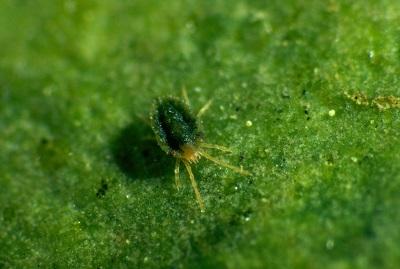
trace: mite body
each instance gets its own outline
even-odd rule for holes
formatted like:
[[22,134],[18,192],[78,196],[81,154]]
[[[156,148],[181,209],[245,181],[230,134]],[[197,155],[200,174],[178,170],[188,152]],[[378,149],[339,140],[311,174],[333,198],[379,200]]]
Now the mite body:
[[201,210],[204,210],[204,203],[202,199],[195,179],[191,167],[191,163],[196,163],[203,157],[217,164],[231,169],[243,175],[249,175],[250,173],[242,169],[219,160],[209,155],[205,150],[206,148],[230,152],[228,148],[222,146],[204,143],[204,136],[200,124],[200,116],[207,110],[211,103],[209,102],[195,115],[191,110],[189,106],[189,101],[185,92],[183,91],[184,101],[174,97],[159,98],[155,102],[152,113],[150,117],[152,127],[159,145],[167,154],[176,158],[175,173],[175,183],[177,188],[180,188],[179,170],[181,161],[183,163],[188,173],[194,191]]
[[180,159],[190,162],[196,162],[199,157],[197,149],[200,145],[203,136],[200,131],[200,127],[196,117],[194,117],[187,105],[178,99],[171,97],[157,99],[152,117],[152,127],[154,132],[155,132],[158,143],[163,150],[168,154]]

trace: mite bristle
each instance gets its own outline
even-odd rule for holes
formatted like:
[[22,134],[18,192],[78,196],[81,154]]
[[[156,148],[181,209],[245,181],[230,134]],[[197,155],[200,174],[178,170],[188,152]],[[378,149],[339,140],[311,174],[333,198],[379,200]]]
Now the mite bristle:
[[225,152],[232,153],[233,151],[231,149],[224,146],[214,144],[210,144],[202,142],[200,143],[200,147],[204,148],[215,149]]
[[174,168],[175,178],[175,184],[177,189],[179,190],[181,185],[180,180],[179,174],[180,172],[180,160],[178,159],[176,159],[175,170]]
[[222,161],[215,158],[211,156],[207,153],[203,151],[199,151],[199,154],[218,165],[228,168],[240,174],[250,176],[251,174],[250,172],[241,168],[234,166]]
[[204,203],[201,197],[201,195],[198,188],[197,183],[195,180],[194,176],[189,163],[187,161],[183,161],[184,164],[189,175],[189,176],[191,183],[193,189],[195,193],[196,199],[202,212],[204,212],[205,208]]

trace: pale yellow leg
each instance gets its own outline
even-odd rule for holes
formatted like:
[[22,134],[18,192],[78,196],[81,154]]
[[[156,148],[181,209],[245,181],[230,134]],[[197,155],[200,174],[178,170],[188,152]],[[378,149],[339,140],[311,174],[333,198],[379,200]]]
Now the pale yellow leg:
[[192,187],[195,193],[196,199],[200,207],[201,211],[204,211],[205,206],[200,194],[198,187],[191,169],[190,165],[187,161],[183,161],[184,164],[186,168],[190,178]]
[[210,100],[201,108],[197,114],[197,116],[198,118],[202,116],[210,107],[212,103],[212,99]]
[[179,173],[180,173],[180,159],[176,159],[175,167],[174,171],[175,175],[175,184],[177,189],[179,190],[181,185]]
[[226,147],[220,145],[204,143],[202,141],[200,144],[200,147],[213,149],[217,149],[224,152],[230,152],[231,154],[232,150]]
[[190,106],[190,101],[187,93],[186,88],[184,85],[182,88],[182,95],[186,104]]
[[236,167],[224,162],[217,159],[211,156],[207,153],[203,151],[201,151],[198,153],[207,159],[219,165],[230,169],[240,174],[245,175],[251,175],[251,173],[247,171],[242,168]]

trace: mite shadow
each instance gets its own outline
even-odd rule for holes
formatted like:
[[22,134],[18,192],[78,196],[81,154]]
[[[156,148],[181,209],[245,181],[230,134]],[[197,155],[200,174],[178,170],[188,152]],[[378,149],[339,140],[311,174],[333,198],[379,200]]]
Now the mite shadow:
[[115,161],[124,174],[125,173],[130,180],[137,180],[151,178],[155,178],[169,174],[173,175],[174,160],[166,155],[158,145],[155,139],[154,134],[150,127],[142,121],[138,120],[126,126],[112,142],[112,153]]

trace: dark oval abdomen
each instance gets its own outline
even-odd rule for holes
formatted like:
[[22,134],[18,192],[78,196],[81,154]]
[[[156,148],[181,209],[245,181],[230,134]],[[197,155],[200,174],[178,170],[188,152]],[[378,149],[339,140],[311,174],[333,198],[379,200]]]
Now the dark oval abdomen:
[[153,116],[155,125],[152,129],[156,128],[156,134],[158,134],[161,142],[167,144],[169,148],[176,151],[180,150],[182,145],[189,144],[194,145],[199,137],[199,132],[196,119],[192,114],[187,105],[181,101],[173,98],[166,98],[164,99],[159,99],[157,103],[155,114]]

